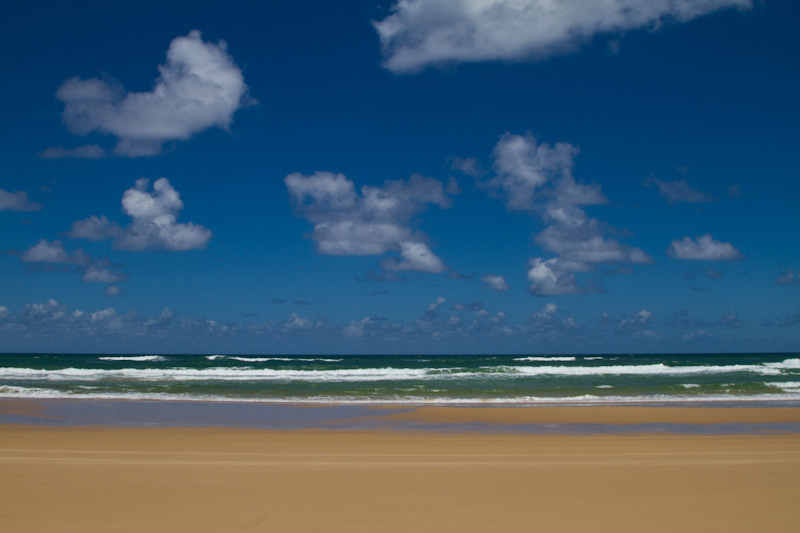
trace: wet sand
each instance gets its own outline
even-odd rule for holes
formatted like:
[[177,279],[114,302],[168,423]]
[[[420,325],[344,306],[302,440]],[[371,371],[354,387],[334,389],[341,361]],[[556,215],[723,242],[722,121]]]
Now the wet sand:
[[[627,434],[561,435],[431,431],[365,430],[270,430],[237,428],[97,427],[0,424],[0,531],[606,531],[800,531],[800,434],[728,435]],[[797,419],[798,409],[572,407],[566,408],[493,409],[425,408],[382,416],[420,419],[441,426],[469,421],[506,424],[524,420],[635,424],[667,420],[691,424]]]

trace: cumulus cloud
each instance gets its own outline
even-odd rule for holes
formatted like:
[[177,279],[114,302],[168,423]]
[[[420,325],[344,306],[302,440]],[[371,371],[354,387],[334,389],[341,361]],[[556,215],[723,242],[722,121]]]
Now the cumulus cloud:
[[295,172],[284,179],[297,214],[315,225],[311,237],[315,242],[319,253],[330,255],[381,255],[388,252],[397,252],[399,256],[385,259],[381,264],[384,269],[391,271],[417,271],[439,273],[447,268],[440,258],[433,253],[426,242],[427,236],[411,229],[411,220],[431,204],[448,209],[452,203],[438,180],[415,175],[407,180],[386,181],[381,187],[364,186],[358,194],[353,183],[343,175],[330,172],[317,172],[309,177]]
[[514,211],[526,211],[539,216],[549,225],[535,237],[537,245],[557,256],[549,259],[538,257],[530,262],[528,274],[532,294],[539,296],[584,292],[596,289],[578,284],[575,273],[590,271],[599,263],[652,263],[652,258],[642,250],[624,245],[603,235],[607,227],[597,219],[587,215],[582,207],[609,203],[599,185],[579,183],[573,176],[574,159],[579,151],[578,147],[562,142],[553,145],[539,141],[531,134],[521,135],[506,133],[499,140],[493,152],[495,177],[482,185],[487,191],[498,193],[504,200],[508,209]]
[[74,222],[68,236],[96,241],[108,239],[113,239],[113,248],[136,251],[153,250],[183,251],[204,248],[210,239],[212,234],[208,228],[192,223],[178,223],[177,218],[184,205],[179,194],[166,178],[160,178],[153,183],[152,190],[149,190],[149,180],[145,178],[138,179],[134,186],[124,192],[122,200],[123,211],[132,218],[132,222],[123,229],[117,223],[109,221],[105,216],[94,216]]
[[24,262],[43,263],[61,263],[71,265],[87,265],[93,260],[80,249],[70,255],[65,249],[63,245],[60,241],[55,241],[49,242],[45,239],[41,239],[38,243],[25,251],[20,255],[20,260]]
[[386,68],[395,73],[417,72],[427,66],[459,62],[539,60],[576,49],[597,35],[608,34],[617,35],[637,29],[655,29],[668,22],[684,22],[724,8],[750,9],[752,0],[701,0],[691,1],[659,0],[608,0],[601,2],[588,2],[581,0],[563,0],[556,2],[544,0],[397,0],[386,18],[372,23],[379,35]]
[[128,279],[129,275],[118,270],[122,265],[112,263],[106,259],[100,259],[89,256],[80,248],[69,254],[60,241],[49,241],[42,239],[35,245],[20,254],[20,259],[23,263],[34,264],[63,265],[63,270],[80,274],[82,281],[89,283],[99,283],[114,284],[122,282]]
[[652,263],[652,258],[640,249],[625,246],[612,239],[607,239],[602,236],[601,223],[595,218],[589,217],[583,210],[573,206],[565,207],[552,206],[545,211],[544,219],[552,224],[536,236],[536,242],[544,248],[557,254],[564,259],[571,262],[592,263],[610,263],[614,262],[637,263]]
[[503,276],[487,274],[480,279],[484,282],[486,287],[496,292],[505,292],[510,290],[509,286],[508,286],[504,277]]
[[[65,106],[62,116],[63,122],[72,133],[82,135],[97,132],[117,137],[117,144],[113,151],[115,155],[132,157],[156,155],[161,152],[163,143],[186,139],[213,126],[228,130],[234,114],[247,100],[247,88],[241,70],[227,52],[227,45],[223,40],[216,44],[203,41],[199,31],[193,30],[187,36],[175,38],[169,45],[165,64],[159,66],[159,76],[150,92],[126,93],[118,81],[97,78],[83,79],[75,77],[64,81],[55,95]],[[57,147],[43,151],[41,157],[73,157],[96,158],[106,154],[94,144],[71,150]]]
[[30,201],[26,192],[21,191],[10,192],[0,188],[0,211],[5,211],[28,212],[37,211],[43,209],[41,204]]
[[643,180],[643,185],[647,187],[657,187],[660,195],[670,205],[677,203],[707,203],[717,200],[712,196],[696,189],[691,188],[685,180],[676,180],[667,182],[651,177]]
[[587,288],[580,286],[574,273],[588,270],[588,266],[581,263],[574,263],[554,258],[547,259],[535,258],[530,261],[528,270],[529,290],[534,296],[547,296],[587,292]]
[[568,143],[560,142],[553,145],[544,142],[540,143],[532,134],[518,135],[507,132],[500,138],[493,151],[495,177],[484,186],[490,190],[500,190],[509,210],[532,210],[546,202],[552,202],[556,197],[561,205],[589,205],[608,203],[596,184],[589,185],[579,184],[574,181],[572,170],[579,149]]
[[668,255],[677,259],[690,260],[729,261],[744,259],[744,257],[739,250],[729,243],[714,240],[710,234],[707,233],[694,239],[688,236],[684,236],[681,240],[673,240],[667,251]]

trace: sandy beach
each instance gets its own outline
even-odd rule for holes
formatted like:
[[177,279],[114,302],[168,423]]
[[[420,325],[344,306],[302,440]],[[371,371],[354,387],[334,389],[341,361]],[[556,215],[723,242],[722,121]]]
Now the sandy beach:
[[[800,434],[728,435],[627,434],[559,435],[433,431],[361,430],[271,430],[226,428],[63,427],[0,424],[0,527],[4,531],[671,531],[796,531],[800,525]],[[602,423],[638,423],[663,419],[705,425],[716,421],[799,420],[800,408],[683,408],[567,407],[563,408],[497,409],[426,408],[393,417],[415,417],[445,425],[466,420],[505,423],[513,421],[593,420]]]

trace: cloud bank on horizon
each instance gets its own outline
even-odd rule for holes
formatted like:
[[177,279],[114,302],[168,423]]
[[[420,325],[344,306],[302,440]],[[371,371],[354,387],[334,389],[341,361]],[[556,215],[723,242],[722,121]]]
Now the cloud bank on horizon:
[[373,23],[379,35],[386,68],[395,73],[414,73],[428,66],[465,62],[537,60],[572,51],[596,36],[642,29],[654,29],[672,21],[685,22],[718,10],[734,8],[744,10],[752,8],[752,0],[705,0],[687,1],[665,0],[610,0],[601,2],[589,0],[564,0],[557,2],[545,0],[399,0],[393,5],[390,16]]

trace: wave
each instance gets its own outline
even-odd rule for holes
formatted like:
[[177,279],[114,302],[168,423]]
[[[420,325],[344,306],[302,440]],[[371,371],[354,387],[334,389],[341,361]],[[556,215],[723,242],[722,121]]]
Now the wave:
[[85,393],[32,387],[0,386],[0,398],[113,400],[136,401],[164,401],[230,403],[290,404],[301,405],[315,404],[326,405],[530,405],[593,405],[699,403],[764,402],[800,402],[800,392],[739,395],[720,394],[696,395],[665,395],[661,394],[629,396],[600,396],[589,394],[564,397],[528,396],[479,398],[461,397],[442,398],[409,395],[377,398],[357,396],[328,396],[261,398],[179,393],[125,392],[89,392]]
[[340,362],[344,359],[318,358],[300,358],[278,357],[246,357],[236,356],[216,355],[206,356],[208,360],[227,359],[245,362],[267,362],[272,361],[295,362],[297,361],[302,362]]
[[669,366],[663,363],[640,365],[574,366],[490,366],[472,370],[460,367],[452,368],[373,368],[306,370],[241,367],[183,368],[129,368],[117,369],[67,368],[55,370],[10,367],[0,368],[0,378],[23,380],[66,381],[89,381],[126,379],[144,381],[172,380],[177,381],[215,380],[224,381],[297,381],[320,382],[358,382],[414,380],[491,379],[509,379],[542,376],[565,376],[582,377],[607,375],[672,376],[737,373],[749,373],[768,375],[796,375],[795,370],[800,369],[800,359],[789,359],[778,363],[694,366]]
[[577,357],[571,356],[532,356],[528,357],[514,358],[515,361],[532,361],[530,362],[539,361],[560,361],[564,362],[569,361],[575,361]]
[[163,356],[155,355],[144,355],[142,356],[113,356],[99,357],[100,360],[111,361],[126,361],[145,362],[150,361],[154,362],[163,361],[167,359]]

